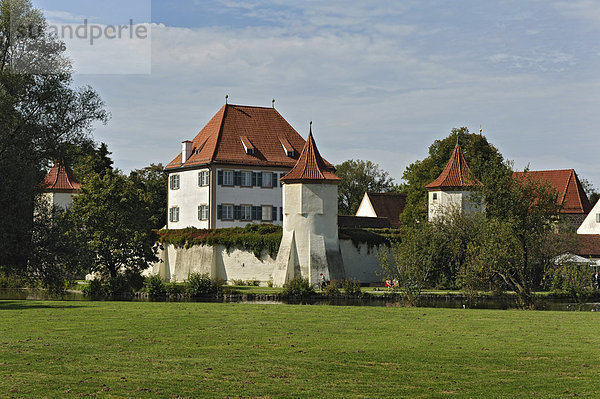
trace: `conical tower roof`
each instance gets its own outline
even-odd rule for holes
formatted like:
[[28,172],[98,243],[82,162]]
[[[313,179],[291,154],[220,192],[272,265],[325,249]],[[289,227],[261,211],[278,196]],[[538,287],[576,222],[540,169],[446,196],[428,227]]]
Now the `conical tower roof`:
[[340,178],[334,174],[335,168],[324,161],[319,152],[313,137],[311,128],[309,135],[301,154],[296,164],[290,172],[281,179],[281,183],[298,183],[302,182],[311,183],[320,183],[339,184]]
[[452,154],[451,158],[443,171],[436,180],[424,187],[430,191],[437,190],[445,190],[459,189],[463,187],[469,187],[481,185],[483,184],[474,177],[464,157],[461,146],[457,143]]
[[64,165],[63,161],[56,161],[42,183],[42,188],[47,191],[58,192],[75,192],[81,188],[81,184],[75,177],[71,169]]

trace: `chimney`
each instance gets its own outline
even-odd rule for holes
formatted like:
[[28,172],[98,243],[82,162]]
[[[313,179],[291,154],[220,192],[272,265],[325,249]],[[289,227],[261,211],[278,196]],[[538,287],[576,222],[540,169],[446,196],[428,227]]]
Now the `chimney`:
[[182,142],[182,164],[184,164],[191,155],[192,151],[192,141],[187,140]]

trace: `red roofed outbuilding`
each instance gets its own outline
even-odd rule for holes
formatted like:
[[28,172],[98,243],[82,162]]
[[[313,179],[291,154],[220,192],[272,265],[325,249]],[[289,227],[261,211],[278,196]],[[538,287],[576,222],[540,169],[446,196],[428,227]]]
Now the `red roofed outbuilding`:
[[432,182],[424,186],[428,191],[428,217],[430,221],[446,212],[456,208],[462,212],[472,213],[484,211],[484,204],[481,204],[479,199],[474,198],[470,195],[473,188],[482,184],[472,173],[464,157],[461,146],[457,143],[450,158],[450,159],[442,173]]
[[592,207],[580,181],[574,169],[565,169],[563,170],[552,170],[536,171],[516,172],[512,175],[518,179],[530,179],[533,181],[539,181],[548,184],[558,192],[557,204],[561,206],[559,213],[571,223],[575,228],[579,227],[590,212]]
[[47,200],[48,204],[52,206],[57,206],[65,209],[72,206],[73,198],[81,187],[81,183],[75,177],[72,170],[61,161],[56,161],[41,184],[42,188],[44,191],[44,196]]

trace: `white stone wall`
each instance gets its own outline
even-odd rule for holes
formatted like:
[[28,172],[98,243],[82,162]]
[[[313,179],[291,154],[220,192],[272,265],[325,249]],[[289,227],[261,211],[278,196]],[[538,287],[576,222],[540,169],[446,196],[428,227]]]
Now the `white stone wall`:
[[[176,174],[180,176],[180,188],[172,191],[169,180],[168,195],[167,225],[169,229],[180,229],[191,226],[202,229],[206,229],[210,226],[208,221],[200,221],[198,218],[198,205],[210,205],[209,186],[198,186],[198,173],[209,169],[195,169],[170,173],[169,177]],[[169,218],[169,209],[175,206],[179,207],[179,222],[171,222]]]
[[484,212],[486,207],[475,200],[469,191],[440,191],[432,191],[428,192],[428,217],[430,221],[450,210],[454,209],[458,209],[467,214],[472,214],[476,212]]
[[577,234],[600,234],[600,201],[598,201],[577,230]]
[[379,250],[390,252],[387,246],[369,248],[367,244],[362,244],[357,248],[351,240],[340,240],[340,247],[345,268],[346,278],[353,278],[358,280],[362,283],[380,282],[385,280],[379,259],[378,260],[377,254]]
[[[224,246],[196,246],[189,248],[176,248],[172,245],[163,245],[164,249],[159,251],[159,258],[163,261],[157,263],[153,266],[152,273],[161,275],[162,279],[180,282],[186,280],[190,273],[209,273],[211,277],[224,279],[231,283],[234,280],[258,280],[264,285],[272,278],[277,262],[264,252],[259,260],[251,251],[231,247],[229,253]],[[346,270],[346,278],[354,278],[363,283],[380,282],[381,267],[376,255],[378,251],[376,247],[369,250],[366,244],[361,245],[358,250],[350,240],[340,240],[340,248]]]

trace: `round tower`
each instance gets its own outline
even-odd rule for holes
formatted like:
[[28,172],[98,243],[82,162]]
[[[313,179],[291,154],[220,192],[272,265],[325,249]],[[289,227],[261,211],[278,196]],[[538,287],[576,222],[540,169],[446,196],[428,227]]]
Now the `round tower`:
[[318,284],[322,273],[326,280],[343,279],[345,275],[338,239],[338,186],[340,179],[335,175],[333,166],[324,161],[319,153],[313,137],[311,127],[308,138],[296,165],[281,181],[283,188],[283,235],[273,276],[274,284],[279,286],[298,276],[307,278],[311,284]]

